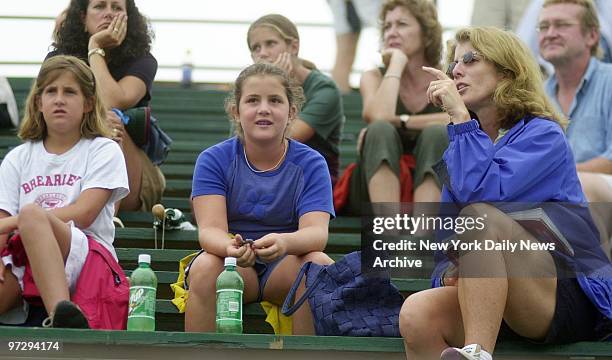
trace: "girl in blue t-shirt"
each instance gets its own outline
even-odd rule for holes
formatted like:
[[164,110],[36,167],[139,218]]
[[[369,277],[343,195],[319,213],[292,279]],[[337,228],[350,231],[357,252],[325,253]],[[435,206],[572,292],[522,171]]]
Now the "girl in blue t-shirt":
[[[235,126],[236,136],[201,152],[194,171],[192,194],[194,212],[199,229],[199,241],[203,250],[192,261],[186,271],[185,287],[190,290],[186,304],[185,331],[215,331],[215,280],[222,270],[224,257],[237,257],[238,270],[244,280],[244,303],[264,300],[281,305],[303,262],[311,261],[327,265],[333,261],[322,252],[327,244],[329,217],[334,216],[330,175],[323,157],[307,146],[287,138],[288,130],[295,118],[303,101],[302,91],[281,69],[269,64],[259,63],[250,66],[241,72],[235,83],[235,89],[226,103],[226,109]],[[294,314],[293,334],[314,334],[310,310],[307,304]],[[304,289],[302,284],[298,296]]]

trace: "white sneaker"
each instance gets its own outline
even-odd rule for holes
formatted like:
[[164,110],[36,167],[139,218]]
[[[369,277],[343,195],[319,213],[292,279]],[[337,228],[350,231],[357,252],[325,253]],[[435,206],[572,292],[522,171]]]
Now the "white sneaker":
[[481,349],[480,345],[467,346],[461,349],[452,347],[446,349],[441,353],[440,360],[480,360]]

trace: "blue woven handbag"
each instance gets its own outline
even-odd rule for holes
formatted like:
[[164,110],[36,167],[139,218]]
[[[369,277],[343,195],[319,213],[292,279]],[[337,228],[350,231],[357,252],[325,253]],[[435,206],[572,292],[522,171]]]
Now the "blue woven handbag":
[[[368,336],[399,337],[399,313],[404,299],[398,290],[390,281],[388,274],[384,272],[362,274],[361,267],[361,251],[348,254],[333,264],[324,266],[308,262],[303,265],[283,304],[282,313],[288,316],[292,314],[308,299],[312,314],[317,335],[346,336]],[[292,303],[297,289],[304,275],[306,275],[306,290],[301,298]]]

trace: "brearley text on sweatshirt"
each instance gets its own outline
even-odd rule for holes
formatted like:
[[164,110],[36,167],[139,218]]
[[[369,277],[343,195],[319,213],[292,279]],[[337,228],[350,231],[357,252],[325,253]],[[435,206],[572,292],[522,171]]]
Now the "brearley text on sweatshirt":
[[70,174],[55,174],[53,175],[37,176],[26,182],[20,185],[22,188],[25,194],[27,194],[33,190],[38,187],[45,187],[68,186],[72,186],[76,184],[81,178],[81,176]]

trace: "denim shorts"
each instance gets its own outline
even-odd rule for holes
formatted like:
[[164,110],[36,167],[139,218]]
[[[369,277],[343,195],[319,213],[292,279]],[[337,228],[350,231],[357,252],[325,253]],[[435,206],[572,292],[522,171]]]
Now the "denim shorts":
[[[256,302],[261,302],[263,299],[263,295],[264,289],[271,274],[274,269],[287,255],[285,255],[269,263],[264,263],[257,258],[254,265],[252,266],[256,272],[258,279],[258,296]],[[187,279],[188,279],[190,269],[192,264],[198,256],[199,256],[206,251],[200,250],[197,255],[193,257],[193,258],[185,269],[184,289],[189,291],[188,283]]]

